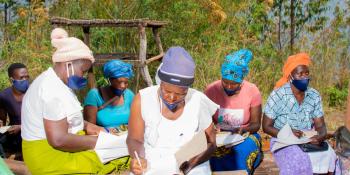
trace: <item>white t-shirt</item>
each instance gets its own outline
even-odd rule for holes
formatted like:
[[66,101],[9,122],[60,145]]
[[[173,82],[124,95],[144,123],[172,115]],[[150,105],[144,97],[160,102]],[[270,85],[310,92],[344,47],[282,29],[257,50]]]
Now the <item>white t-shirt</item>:
[[55,121],[61,120],[66,118],[69,125],[68,132],[74,134],[81,130],[83,130],[84,124],[81,105],[76,96],[70,88],[66,85],[63,82],[56,74],[52,68],[49,68],[35,79],[25,94],[22,102],[21,117],[22,124],[21,125],[21,134],[23,139],[29,141],[46,139],[45,129],[44,128],[43,119]]
[[[142,117],[145,123],[144,143],[146,158],[148,162],[148,169],[145,175],[170,174],[174,174],[179,173],[175,157],[175,152],[179,150],[180,147],[192,139],[196,132],[207,129],[212,122],[212,117],[219,107],[218,105],[213,102],[202,93],[194,89],[190,88],[185,98],[185,106],[183,112],[180,117],[175,120],[170,120],[164,117],[160,112],[162,106],[157,92],[159,87],[160,86],[153,86],[140,90],[141,102],[141,111]],[[195,167],[189,174],[211,174],[209,163],[207,162]]]

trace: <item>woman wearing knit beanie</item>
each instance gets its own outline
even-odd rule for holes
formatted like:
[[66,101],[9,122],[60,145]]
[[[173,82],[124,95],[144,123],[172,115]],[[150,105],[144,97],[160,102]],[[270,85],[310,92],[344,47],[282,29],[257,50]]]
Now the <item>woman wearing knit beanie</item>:
[[90,123],[83,120],[82,107],[76,96],[72,90],[78,90],[84,87],[87,82],[83,75],[88,71],[94,61],[93,55],[90,49],[80,40],[74,37],[68,37],[67,31],[57,28],[52,31],[51,38],[51,43],[56,49],[52,57],[54,65],[37,77],[33,82],[23,99],[22,106],[22,144],[24,161],[32,174],[85,174],[106,173],[114,167],[109,164],[104,165],[104,159],[97,155],[95,151],[92,151],[98,143],[100,132],[103,128]]
[[[141,90],[135,97],[132,104],[129,122],[129,131],[127,140],[130,156],[132,157],[131,164],[131,171],[135,174],[140,174],[144,173],[148,175],[173,174],[178,174],[182,172],[185,174],[204,175],[211,174],[209,163],[210,156],[214,151],[216,147],[215,138],[215,131],[212,121],[212,117],[218,109],[218,105],[213,102],[202,93],[194,89],[190,88],[194,80],[195,64],[191,56],[181,47],[171,47],[166,53],[163,59],[162,65],[158,71],[159,80],[161,80],[160,85],[149,87]],[[182,163],[182,161],[176,160],[175,153],[184,145],[189,142],[196,133],[204,131],[208,142],[204,144],[203,152]],[[192,145],[197,149],[203,145]]]

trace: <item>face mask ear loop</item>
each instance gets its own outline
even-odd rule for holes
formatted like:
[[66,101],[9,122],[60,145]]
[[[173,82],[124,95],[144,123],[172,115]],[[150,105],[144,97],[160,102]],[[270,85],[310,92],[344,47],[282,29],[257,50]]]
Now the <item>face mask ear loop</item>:
[[73,77],[74,73],[74,67],[72,62],[67,62],[66,64],[67,76],[68,78],[70,73],[69,72],[69,65],[71,65],[72,75]]
[[158,93],[158,98],[160,106],[160,113],[162,113],[163,105],[163,101],[160,99],[162,98],[160,92],[161,94],[161,90],[159,86]]
[[294,79],[292,75],[290,74],[291,79],[290,80],[291,83]]

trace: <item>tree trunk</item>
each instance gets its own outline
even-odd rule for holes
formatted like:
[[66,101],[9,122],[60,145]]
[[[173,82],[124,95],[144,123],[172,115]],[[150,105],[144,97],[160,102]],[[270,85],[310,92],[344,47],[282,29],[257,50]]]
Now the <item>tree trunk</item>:
[[349,82],[348,88],[349,88],[348,92],[347,105],[346,120],[346,121],[345,125],[348,130],[350,130],[350,84]]
[[291,26],[290,33],[290,44],[291,54],[293,54],[294,44],[294,38],[295,26],[294,15],[295,17],[294,10],[295,10],[294,7],[295,9],[294,4],[295,6],[294,2],[295,4],[294,0],[290,0],[290,22]]
[[6,2],[4,5],[4,24],[6,27],[7,23],[7,18],[8,12],[7,14],[8,9],[8,5]]
[[278,10],[279,10],[278,14],[279,12],[279,16],[278,20],[279,18],[278,25],[278,38],[279,48],[280,52],[282,48],[281,35],[281,30],[282,14],[282,8],[283,0],[281,0],[279,3]]
[[8,5],[6,2],[4,5],[4,20],[3,35],[3,41],[5,42],[7,39],[7,33],[6,29],[8,21],[8,16],[7,18],[8,14]]

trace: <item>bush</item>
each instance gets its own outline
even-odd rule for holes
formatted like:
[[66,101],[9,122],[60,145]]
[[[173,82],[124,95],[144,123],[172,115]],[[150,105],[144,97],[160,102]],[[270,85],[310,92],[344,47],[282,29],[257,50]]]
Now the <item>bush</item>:
[[339,89],[336,87],[328,87],[330,88],[326,88],[326,95],[327,95],[329,99],[328,100],[328,105],[331,107],[343,106],[346,102],[348,94],[348,90],[347,88]]

